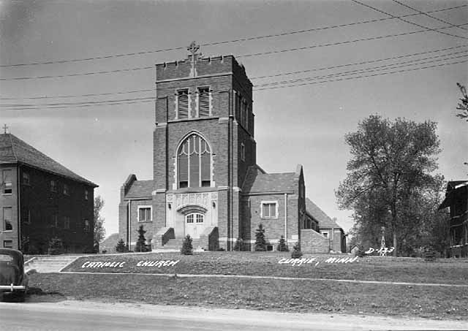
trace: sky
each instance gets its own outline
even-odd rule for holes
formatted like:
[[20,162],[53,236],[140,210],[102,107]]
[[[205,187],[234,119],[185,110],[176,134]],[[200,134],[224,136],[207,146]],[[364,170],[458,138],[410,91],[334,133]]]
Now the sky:
[[257,143],[257,162],[266,172],[294,172],[297,164],[303,164],[307,196],[347,231],[352,227],[352,211],[338,209],[335,192],[347,173],[346,166],[351,157],[343,136],[357,130],[359,122],[374,113],[394,121],[398,117],[419,122],[435,120],[441,144],[438,172],[448,180],[468,179],[468,141],[468,123],[456,117],[456,108],[461,94],[455,83],[468,84],[468,1],[381,0],[273,1],[236,0],[232,1],[180,1],[106,0],[16,1],[0,0],[0,126],[7,125],[10,132],[81,176],[98,184],[95,195],[100,195],[106,202],[101,212],[108,235],[118,232],[118,210],[120,187],[131,173],[141,180],[152,179],[152,136],[154,128],[155,63],[186,59],[186,47],[195,40],[204,56],[233,55],[242,63],[254,85],[255,138]]

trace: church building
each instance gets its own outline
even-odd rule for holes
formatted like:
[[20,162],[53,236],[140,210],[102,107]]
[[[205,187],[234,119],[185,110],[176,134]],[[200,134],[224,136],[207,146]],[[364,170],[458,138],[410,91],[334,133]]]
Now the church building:
[[119,235],[126,242],[130,249],[134,249],[138,236],[138,228],[142,225],[146,232],[145,236],[153,249],[180,248],[183,238],[187,235],[193,237],[193,247],[208,250],[232,250],[237,240],[242,239],[245,250],[253,250],[256,230],[262,223],[269,250],[275,250],[282,235],[286,239],[290,247],[301,239],[301,230],[308,230],[321,237],[317,223],[311,222],[307,212],[303,170],[301,165],[291,167],[292,171],[287,173],[267,173],[256,163],[255,118],[253,107],[252,84],[247,75],[244,67],[232,55],[215,57],[203,57],[198,51],[198,46],[193,42],[188,49],[189,55],[186,60],[156,64],[156,101],[155,114],[153,176],[153,180],[138,180],[134,174],[129,175],[121,188],[121,199],[119,207]]

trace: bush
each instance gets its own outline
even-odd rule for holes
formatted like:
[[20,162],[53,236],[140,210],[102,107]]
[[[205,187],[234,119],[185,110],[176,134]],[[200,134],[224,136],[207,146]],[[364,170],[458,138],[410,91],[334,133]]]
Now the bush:
[[115,248],[117,253],[123,253],[128,252],[128,248],[123,239],[120,239],[117,244]]
[[255,237],[256,235],[255,246],[255,251],[266,251],[266,248],[267,244],[265,238],[265,229],[264,229],[262,224],[260,223],[258,228],[256,230]]
[[53,237],[55,238],[50,239],[49,243],[48,254],[51,255],[58,255],[63,253],[63,243],[61,239],[57,237]]
[[281,236],[279,243],[277,247],[277,250],[281,252],[285,252],[289,251],[289,249],[284,238],[284,236]]
[[144,235],[146,232],[143,227],[143,225],[140,225],[138,231],[139,236],[135,247],[135,251],[138,252],[144,252],[148,251],[146,243],[146,239]]
[[186,255],[192,255],[193,253],[192,239],[189,234],[184,239],[184,241],[181,250],[181,254]]
[[239,237],[236,241],[233,249],[235,251],[242,251],[243,249],[244,244],[243,239]]
[[294,246],[291,255],[292,258],[297,259],[301,258],[303,254],[300,248],[300,244],[298,241]]

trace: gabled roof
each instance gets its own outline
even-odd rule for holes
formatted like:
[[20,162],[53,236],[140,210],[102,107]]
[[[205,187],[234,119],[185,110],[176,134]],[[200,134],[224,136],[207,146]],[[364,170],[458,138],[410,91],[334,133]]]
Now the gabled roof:
[[295,192],[298,190],[298,181],[297,174],[293,172],[285,173],[275,173],[267,174],[259,166],[251,166],[249,169],[242,188],[243,194],[266,193],[272,193]]
[[12,134],[0,134],[0,164],[22,164],[48,172],[80,182],[95,187],[99,186],[94,183],[78,175],[52,159]]
[[147,198],[151,199],[152,195],[153,187],[153,180],[136,180],[131,183],[131,185],[125,195],[125,198],[133,198],[131,199],[140,198]]
[[460,195],[467,191],[468,184],[468,180],[460,180],[458,181],[449,181],[447,185],[447,188],[445,198],[441,205],[439,206],[438,210],[444,209],[450,206],[456,198],[458,194],[459,195]]
[[332,219],[314,203],[308,198],[306,198],[306,211],[315,219],[319,222],[319,227],[320,229],[327,228],[342,228]]

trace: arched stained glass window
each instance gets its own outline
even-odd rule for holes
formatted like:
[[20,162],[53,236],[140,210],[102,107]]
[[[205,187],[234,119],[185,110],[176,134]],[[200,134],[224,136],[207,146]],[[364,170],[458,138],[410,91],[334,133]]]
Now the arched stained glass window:
[[209,146],[205,140],[196,134],[193,134],[186,138],[180,146],[177,153],[178,175],[178,188],[197,187],[209,187],[211,184],[211,152]]

